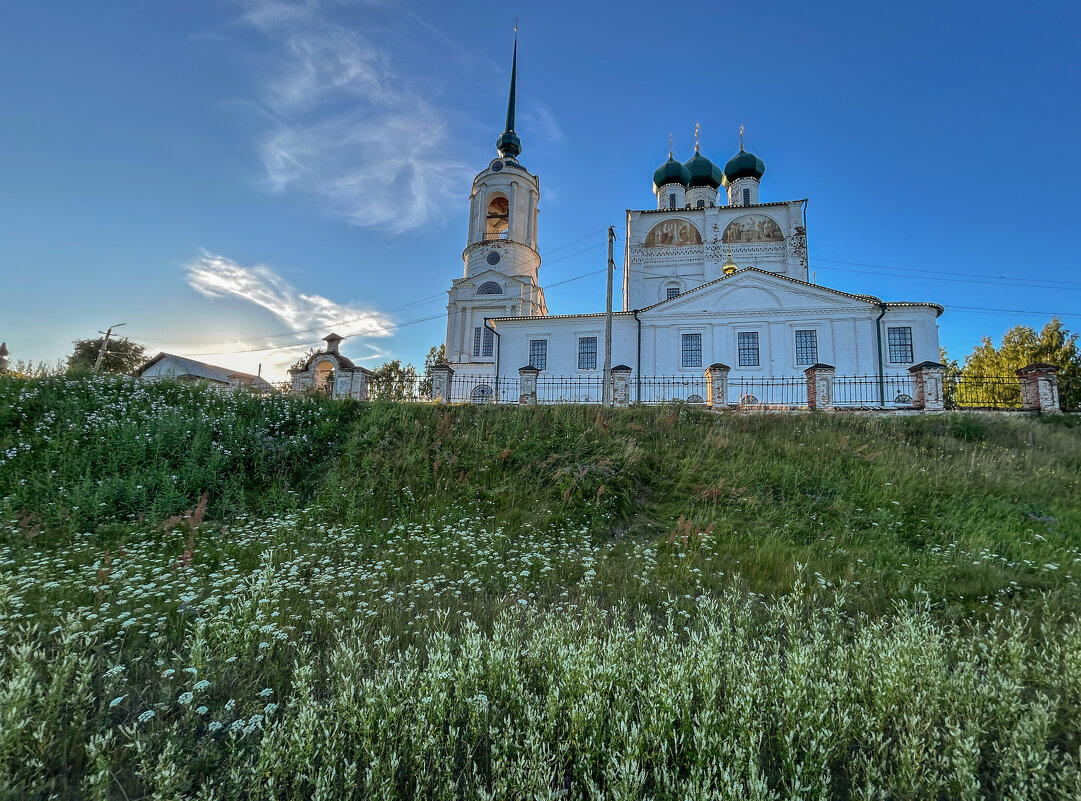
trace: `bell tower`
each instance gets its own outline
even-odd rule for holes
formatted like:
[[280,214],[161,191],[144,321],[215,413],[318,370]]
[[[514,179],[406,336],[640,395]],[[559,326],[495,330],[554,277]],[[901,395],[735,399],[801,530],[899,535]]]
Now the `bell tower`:
[[537,227],[539,192],[539,178],[528,171],[518,160],[523,148],[515,129],[517,34],[516,28],[505,130],[496,141],[497,156],[475,178],[472,186],[466,248],[463,252],[463,278],[455,280],[449,294],[446,351],[451,365],[492,361],[492,352],[483,322],[484,317],[538,316],[547,314],[543,291],[539,284],[540,258]]
[[515,131],[516,69],[517,43],[515,39],[510,88],[505,130],[496,141],[497,157],[474,179],[470,201],[470,212],[467,245],[463,254],[465,277],[493,268],[505,274],[518,276],[537,284],[540,261],[537,232],[539,192],[539,179],[522,166],[518,159],[522,149],[520,140]]

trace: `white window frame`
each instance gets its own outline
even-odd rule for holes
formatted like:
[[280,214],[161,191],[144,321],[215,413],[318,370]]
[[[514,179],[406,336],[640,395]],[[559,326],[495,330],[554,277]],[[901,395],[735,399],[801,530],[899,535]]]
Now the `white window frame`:
[[[539,338],[529,338],[527,346],[527,364],[542,371],[547,370],[548,340],[547,336]],[[544,366],[535,365],[533,362],[533,343],[543,343],[543,350]]]
[[[763,330],[756,328],[751,327],[747,328],[734,330],[735,348],[734,368],[742,370],[746,369],[755,370],[760,370],[764,367],[762,355],[763,335]],[[741,334],[752,334],[756,334],[757,342],[757,359],[758,363],[754,365],[745,365],[740,362],[740,352],[739,339]]]
[[[602,338],[599,332],[589,331],[577,332],[575,336],[575,363],[577,372],[588,373],[592,373],[600,370],[600,354],[601,350],[600,345]],[[591,338],[595,340],[596,346],[594,353],[594,365],[592,368],[586,367],[581,367],[581,343],[583,339],[588,339]]]
[[[699,330],[681,330],[679,333],[679,351],[680,355],[679,364],[681,369],[686,370],[698,370],[702,368],[705,358],[705,339],[704,332]],[[698,354],[698,364],[689,365],[685,363],[685,356],[684,339],[689,336],[697,336],[699,345]]]
[[[904,322],[899,321],[895,322],[887,323],[884,341],[888,364],[895,365],[915,364],[916,354],[916,326],[911,322]],[[891,329],[908,329],[909,335],[909,346],[911,359],[907,360],[894,361],[890,347],[889,334]]]
[[[793,326],[792,332],[793,354],[794,363],[796,367],[808,367],[821,361],[821,351],[819,345],[819,332],[816,327],[808,326],[798,328]],[[805,362],[801,362],[799,358],[799,352],[798,335],[805,332],[811,332],[814,336],[814,344],[815,358],[811,361]]]

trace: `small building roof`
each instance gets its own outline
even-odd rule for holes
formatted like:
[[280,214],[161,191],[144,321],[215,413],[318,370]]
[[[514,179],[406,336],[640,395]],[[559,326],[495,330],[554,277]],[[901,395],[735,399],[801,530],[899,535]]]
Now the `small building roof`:
[[164,352],[160,352],[134,372],[136,377],[141,377],[148,369],[164,360],[169,360],[176,369],[172,371],[174,375],[208,380],[214,382],[228,384],[238,381],[243,382],[249,382],[261,389],[269,390],[273,389],[271,384],[259,376],[201,362],[190,358]]

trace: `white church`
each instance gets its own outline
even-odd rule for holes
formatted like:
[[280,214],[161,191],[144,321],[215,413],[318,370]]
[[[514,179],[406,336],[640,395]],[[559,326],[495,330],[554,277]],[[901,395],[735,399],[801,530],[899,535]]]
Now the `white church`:
[[[612,315],[611,364],[630,372],[631,403],[646,376],[701,378],[706,367],[728,367],[732,380],[788,376],[801,379],[809,366],[832,365],[837,375],[906,376],[911,366],[940,359],[937,320],[944,308],[929,302],[885,302],[876,297],[827,287],[809,282],[805,200],[762,200],[759,193],[766,165],[741,145],[739,151],[722,168],[698,151],[684,164],[670,157],[652,174],[656,208],[627,211],[621,307]],[[538,230],[539,179],[520,163],[521,141],[515,132],[516,42],[505,130],[497,141],[498,155],[473,180],[463,274],[448,290],[446,358],[455,375],[472,377],[468,398],[456,390],[454,400],[518,400],[519,368],[530,366],[543,384],[546,376],[600,381],[604,364],[606,314],[602,307],[596,314],[549,314],[539,273]]]

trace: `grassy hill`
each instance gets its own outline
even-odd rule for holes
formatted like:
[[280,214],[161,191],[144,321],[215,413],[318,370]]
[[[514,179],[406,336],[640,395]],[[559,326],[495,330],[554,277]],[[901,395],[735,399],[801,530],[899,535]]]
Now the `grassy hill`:
[[197,387],[90,379],[0,380],[0,774],[0,793],[14,797],[391,798],[546,798],[569,787],[569,798],[1075,798],[1081,795],[1081,627],[1077,620],[1081,558],[1081,430],[1075,418],[945,415],[711,414],[685,407],[647,409],[436,407],[214,395]]

